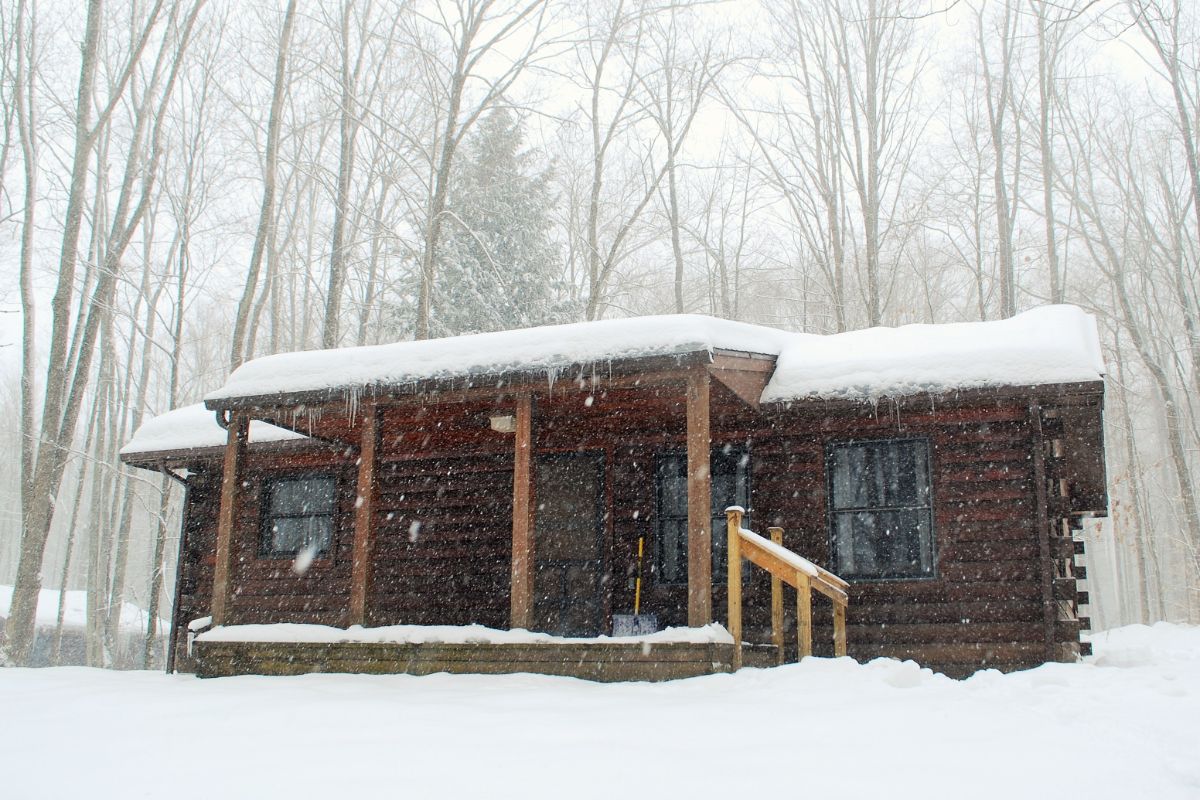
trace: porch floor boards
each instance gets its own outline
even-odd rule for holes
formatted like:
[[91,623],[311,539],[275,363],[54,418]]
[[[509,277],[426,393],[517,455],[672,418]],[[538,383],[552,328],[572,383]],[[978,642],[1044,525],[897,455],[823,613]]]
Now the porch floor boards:
[[[573,677],[596,681],[663,681],[732,671],[733,644],[707,643],[656,643],[648,647],[640,643],[597,642],[530,644],[498,643],[408,643],[198,642],[193,645],[197,676],[206,678],[240,675],[295,675],[311,673],[339,673],[427,675],[436,673],[477,674],[531,673]],[[752,649],[754,667],[774,664],[774,647]]]

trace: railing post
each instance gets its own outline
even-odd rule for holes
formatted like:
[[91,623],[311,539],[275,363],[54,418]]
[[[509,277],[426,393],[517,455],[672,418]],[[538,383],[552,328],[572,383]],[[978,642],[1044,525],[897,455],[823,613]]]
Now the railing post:
[[834,629],[834,653],[835,657],[839,657],[847,655],[846,615],[846,605],[839,602],[835,602],[833,611]]
[[[782,579],[771,571],[771,610],[772,642],[776,649],[776,662],[781,666],[784,662],[783,605]],[[771,541],[775,544],[783,546],[783,529],[779,527],[769,527],[768,531]]]
[[798,649],[797,662],[812,654],[812,614],[811,583],[808,575],[798,571],[796,577],[797,597],[797,645]]
[[742,667],[742,600],[740,538],[740,532],[744,510],[736,505],[726,508],[727,525],[727,622],[734,645],[732,667],[735,672]]

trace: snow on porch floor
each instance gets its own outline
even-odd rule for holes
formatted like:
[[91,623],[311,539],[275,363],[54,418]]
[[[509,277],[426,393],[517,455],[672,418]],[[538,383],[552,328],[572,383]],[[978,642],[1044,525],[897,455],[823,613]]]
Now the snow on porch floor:
[[0,794],[7,798],[325,798],[371,796],[430,798],[725,798],[746,795],[947,798],[1198,798],[1200,786],[1200,628],[1163,625],[1128,627],[1094,637],[1097,655],[1078,665],[1050,665],[1011,675],[987,672],[956,682],[904,662],[809,659],[803,664],[656,684],[606,684],[541,676],[403,676],[312,675],[289,678],[242,677],[207,680],[145,672],[111,672],[81,668],[0,671]]

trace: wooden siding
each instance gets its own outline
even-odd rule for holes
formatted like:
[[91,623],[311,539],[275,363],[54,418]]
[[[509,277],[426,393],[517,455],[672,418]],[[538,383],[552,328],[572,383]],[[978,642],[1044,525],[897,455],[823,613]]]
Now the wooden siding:
[[405,624],[480,624],[500,628],[507,627],[509,612],[509,579],[511,559],[512,457],[504,455],[464,455],[456,457],[400,460],[380,465],[374,589],[368,599],[368,617],[372,625]]
[[[906,658],[958,675],[983,667],[1018,668],[1077,653],[1080,625],[1068,516],[1081,502],[1095,504],[1096,454],[1088,452],[1087,480],[1077,479],[1069,457],[1080,457],[1079,437],[1060,442],[1081,417],[1098,426],[1099,403],[1039,406],[1043,441],[1038,441],[1028,398],[1010,394],[916,406],[825,404],[754,410],[721,384],[712,384],[712,442],[747,447],[751,457],[751,528],[783,527],[785,546],[831,569],[826,514],[826,447],[833,441],[918,436],[931,442],[937,571],[934,579],[851,582],[848,654],[861,660],[883,655]],[[369,624],[479,624],[507,628],[510,608],[513,437],[489,430],[488,415],[511,412],[512,397],[437,405],[385,406],[382,410],[372,587],[366,609]],[[270,455],[259,448],[249,454],[235,533],[231,622],[301,621],[342,625],[348,609],[357,452],[352,447],[320,453]],[[682,451],[686,444],[684,384],[585,390],[569,380],[534,398],[534,452],[599,451],[605,456],[606,626],[614,613],[632,612],[638,536],[647,536],[643,612],[656,613],[662,625],[687,624],[687,586],[660,586],[648,572],[655,548],[655,459],[665,450]],[[258,557],[259,505],[265,476],[308,470],[335,470],[339,477],[339,523],[330,555],[317,560],[303,577],[292,574],[291,561]],[[179,627],[207,612],[220,475],[217,464],[189,479],[177,616]],[[764,571],[752,570],[743,590],[746,639],[769,643],[770,582]],[[816,653],[830,654],[832,609],[820,600],[813,605]],[[1045,498],[1040,502],[1033,455],[1040,446],[1045,456]],[[713,618],[725,621],[725,587],[713,587]],[[1079,501],[1071,494],[1072,481],[1088,486],[1093,498]],[[785,628],[794,630],[794,604],[788,596]],[[1043,556],[1046,537],[1052,564]]]

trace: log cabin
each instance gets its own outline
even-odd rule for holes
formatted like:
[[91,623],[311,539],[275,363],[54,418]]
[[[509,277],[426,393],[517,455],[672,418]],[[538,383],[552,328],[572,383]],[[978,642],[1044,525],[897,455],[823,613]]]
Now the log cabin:
[[[1013,670],[1086,654],[1081,520],[1107,513],[1102,417],[1104,368],[1094,319],[1073,306],[1045,306],[999,321],[873,329],[821,336],[692,315],[609,320],[385,345],[265,356],[245,363],[202,403],[149,420],[121,452],[124,463],[169,474],[186,486],[168,668],[207,674],[325,672],[546,672],[606,680],[680,677],[818,655],[902,658],[960,677],[986,667]],[[663,631],[638,640],[611,636],[634,607]],[[781,584],[795,586],[795,604],[782,602]],[[826,593],[833,603],[810,603],[811,589]]]

